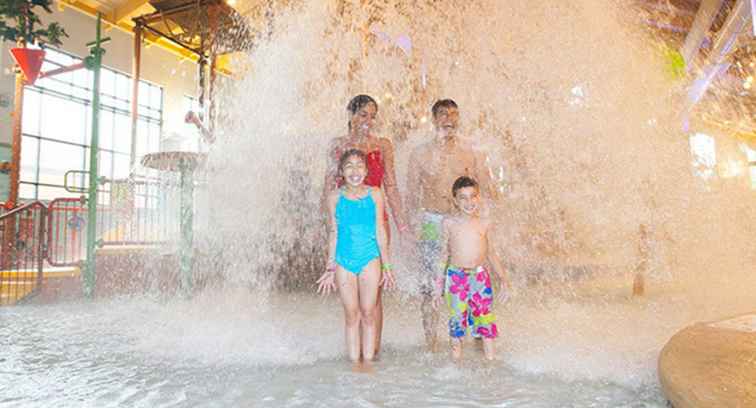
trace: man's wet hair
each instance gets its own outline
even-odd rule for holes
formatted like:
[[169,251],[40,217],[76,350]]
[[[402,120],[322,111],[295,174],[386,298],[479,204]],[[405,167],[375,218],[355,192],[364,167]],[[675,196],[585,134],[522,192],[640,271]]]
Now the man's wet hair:
[[362,150],[353,148],[347,150],[340,156],[338,169],[340,173],[341,172],[346,163],[351,157],[356,156],[362,160],[366,162],[366,154]]
[[472,187],[479,188],[478,184],[473,178],[466,176],[462,176],[457,178],[454,183],[452,187],[452,195],[456,198],[458,190],[467,187]]
[[454,108],[458,109],[458,105],[457,104],[454,100],[450,99],[440,99],[435,102],[431,109],[433,117],[435,117],[442,108]]

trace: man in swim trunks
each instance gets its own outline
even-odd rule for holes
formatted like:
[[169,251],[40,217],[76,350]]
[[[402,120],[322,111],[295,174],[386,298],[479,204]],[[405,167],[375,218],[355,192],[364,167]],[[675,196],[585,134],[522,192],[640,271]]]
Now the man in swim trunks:
[[414,230],[417,234],[417,249],[420,260],[421,286],[421,309],[423,326],[427,345],[433,351],[438,351],[438,339],[436,331],[439,319],[438,314],[433,308],[434,277],[440,268],[441,243],[441,223],[445,214],[450,213],[453,208],[451,186],[458,177],[467,176],[478,180],[484,197],[496,199],[497,195],[489,170],[484,166],[484,158],[478,156],[468,147],[461,145],[458,134],[459,122],[458,105],[452,99],[444,99],[436,102],[432,108],[432,119],[435,137],[429,142],[416,147],[410,155],[407,186],[407,209],[412,218]]

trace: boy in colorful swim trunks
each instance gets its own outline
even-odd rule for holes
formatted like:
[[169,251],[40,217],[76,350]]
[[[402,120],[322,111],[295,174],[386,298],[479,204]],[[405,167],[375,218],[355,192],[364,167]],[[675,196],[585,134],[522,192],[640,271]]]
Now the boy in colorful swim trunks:
[[482,337],[485,358],[491,361],[494,357],[494,347],[493,340],[499,335],[492,308],[494,295],[489,270],[489,265],[499,277],[498,293],[500,300],[503,300],[507,283],[507,277],[503,267],[491,244],[490,234],[492,227],[490,220],[481,218],[479,213],[480,195],[477,181],[463,175],[454,182],[452,192],[456,213],[444,219],[442,223],[442,247],[448,249],[448,263],[445,267],[443,290],[438,284],[437,299],[443,294],[450,314],[448,327],[452,343],[452,359],[459,360],[462,356],[462,341],[469,328],[473,336]]

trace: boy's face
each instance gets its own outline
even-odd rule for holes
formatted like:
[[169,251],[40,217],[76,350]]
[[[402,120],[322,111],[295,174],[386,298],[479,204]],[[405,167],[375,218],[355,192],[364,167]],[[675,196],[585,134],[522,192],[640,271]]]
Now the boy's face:
[[455,135],[459,125],[459,112],[457,108],[453,107],[441,107],[433,118],[434,126],[439,133],[446,137]]
[[457,190],[454,200],[456,207],[463,213],[467,215],[476,215],[478,210],[480,197],[478,187],[469,186],[467,187],[463,187]]
[[371,103],[368,103],[358,110],[350,119],[351,129],[361,135],[368,135],[370,131],[374,126],[377,113],[377,108],[375,104]]
[[342,175],[346,183],[352,187],[361,186],[367,174],[367,170],[365,162],[360,156],[352,155],[345,162],[342,169]]

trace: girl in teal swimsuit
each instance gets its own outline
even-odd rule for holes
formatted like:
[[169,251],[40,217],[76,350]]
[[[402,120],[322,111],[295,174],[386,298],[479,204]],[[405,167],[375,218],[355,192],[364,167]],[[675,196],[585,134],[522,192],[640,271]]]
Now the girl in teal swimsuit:
[[367,174],[366,158],[362,150],[350,149],[343,153],[339,162],[339,171],[345,182],[343,186],[328,197],[328,206],[330,217],[328,263],[325,272],[318,281],[318,293],[327,293],[338,288],[345,314],[345,335],[349,359],[357,363],[361,358],[367,362],[372,361],[375,353],[376,323],[375,314],[379,288],[382,284],[387,290],[395,284],[388,256],[387,236],[383,220],[384,208],[383,192],[378,188],[365,185],[364,180]]

